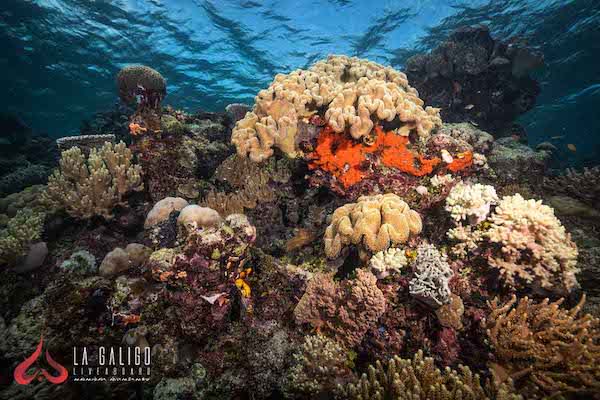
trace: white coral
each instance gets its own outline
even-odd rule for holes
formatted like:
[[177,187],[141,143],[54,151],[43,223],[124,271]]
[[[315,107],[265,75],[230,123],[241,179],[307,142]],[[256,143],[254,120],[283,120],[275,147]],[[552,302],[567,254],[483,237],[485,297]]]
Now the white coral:
[[417,256],[414,262],[414,276],[409,283],[409,291],[411,295],[434,308],[450,302],[450,298],[451,292],[449,286],[449,281],[453,274],[453,272],[446,259],[446,256],[442,254],[431,244],[422,244],[417,249]]
[[472,224],[477,224],[485,220],[490,211],[490,205],[498,203],[498,197],[493,186],[478,184],[470,185],[460,182],[453,187],[446,199],[446,210],[450,212],[451,216],[457,223],[463,221],[467,220]]
[[377,277],[378,279],[382,279],[394,272],[397,273],[405,266],[406,266],[408,261],[405,254],[404,250],[397,248],[391,248],[377,253],[370,259],[369,265],[372,271]]

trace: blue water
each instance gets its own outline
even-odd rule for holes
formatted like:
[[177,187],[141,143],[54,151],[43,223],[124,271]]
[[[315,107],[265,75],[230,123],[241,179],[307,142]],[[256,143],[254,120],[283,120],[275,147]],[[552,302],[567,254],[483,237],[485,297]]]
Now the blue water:
[[[58,136],[75,133],[83,119],[98,111],[110,109],[117,99],[113,80],[120,67],[130,63],[144,63],[160,71],[168,80],[168,96],[165,103],[189,110],[221,110],[230,102],[251,102],[256,92],[268,84],[275,74],[306,66],[330,53],[356,55],[400,68],[409,56],[435,47],[460,25],[487,24],[494,36],[503,39],[518,35],[524,37],[530,46],[541,49],[545,56],[547,66],[536,74],[542,85],[537,107],[522,117],[532,145],[554,136],[566,136],[553,141],[571,162],[593,162],[600,149],[600,0],[513,0],[473,1],[443,0],[383,1],[316,0],[312,1],[88,0],[2,0],[0,15],[0,37],[3,49],[0,58],[0,77],[5,95],[0,97],[0,110],[16,113],[36,130]],[[567,142],[578,146],[577,154],[565,151]]]

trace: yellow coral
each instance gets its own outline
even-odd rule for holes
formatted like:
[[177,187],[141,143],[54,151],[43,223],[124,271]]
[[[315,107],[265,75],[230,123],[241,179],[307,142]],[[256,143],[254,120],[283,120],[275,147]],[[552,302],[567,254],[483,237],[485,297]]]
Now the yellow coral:
[[363,196],[358,199],[356,203],[349,203],[335,210],[330,224],[326,229],[324,239],[326,255],[330,258],[336,258],[344,246],[348,244],[358,245],[361,251],[367,250],[371,252],[378,252],[386,249],[393,245],[406,242],[411,234],[419,234],[422,229],[421,217],[396,195],[390,193],[385,195]]
[[256,162],[262,161],[272,156],[274,145],[289,157],[294,157],[299,153],[296,144],[297,126],[299,119],[308,117],[315,113],[318,108],[325,107],[325,119],[336,132],[348,131],[355,140],[369,135],[374,126],[374,121],[391,121],[397,118],[402,124],[398,133],[405,136],[414,131],[423,139],[428,137],[432,129],[441,125],[439,110],[431,107],[423,108],[423,103],[415,89],[409,86],[406,76],[392,68],[354,57],[340,56],[329,56],[327,60],[319,61],[307,70],[296,70],[286,75],[278,74],[268,88],[259,92],[255,99],[254,109],[238,122],[232,133],[232,142],[236,147],[239,154]]
[[139,191],[143,189],[140,166],[132,164],[132,153],[122,141],[117,145],[107,142],[100,150],[92,149],[87,160],[80,148],[76,147],[63,151],[61,155],[60,166],[49,179],[46,197],[50,204],[65,208],[70,215],[79,218],[89,218],[95,215],[111,218],[113,207],[123,203],[123,196],[132,191]]

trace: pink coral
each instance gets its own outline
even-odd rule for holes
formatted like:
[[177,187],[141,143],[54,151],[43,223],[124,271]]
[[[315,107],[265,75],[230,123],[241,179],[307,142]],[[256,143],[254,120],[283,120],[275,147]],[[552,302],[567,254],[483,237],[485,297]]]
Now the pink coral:
[[308,323],[317,331],[333,338],[349,347],[353,347],[361,342],[364,335],[367,331],[381,316],[385,312],[386,304],[385,297],[376,284],[377,280],[373,273],[360,269],[356,273],[356,278],[339,282],[333,281],[333,274],[318,274],[309,282],[305,293],[294,311],[296,321],[301,324]]

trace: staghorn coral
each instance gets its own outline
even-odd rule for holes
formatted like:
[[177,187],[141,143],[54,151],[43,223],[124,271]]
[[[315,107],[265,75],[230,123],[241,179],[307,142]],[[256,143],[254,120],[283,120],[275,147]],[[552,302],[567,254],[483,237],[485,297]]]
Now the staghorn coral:
[[294,365],[289,369],[286,385],[286,391],[295,394],[307,396],[317,396],[331,393],[340,394],[339,386],[343,386],[352,380],[353,376],[351,369],[353,365],[350,353],[336,341],[321,335],[308,335],[305,339],[299,351],[294,354]]
[[459,371],[448,368],[442,371],[435,367],[433,358],[423,357],[423,353],[420,349],[412,360],[405,359],[395,356],[384,364],[379,361],[373,366],[369,366],[368,373],[363,375],[356,383],[349,384],[344,390],[344,398],[352,400],[464,400],[494,399],[499,400],[518,400],[523,398],[515,393],[511,383],[496,385],[488,381],[482,385],[479,375],[474,373],[466,366],[459,366]]
[[358,245],[360,251],[378,252],[388,248],[392,245],[406,242],[411,234],[415,235],[421,232],[422,226],[421,218],[418,213],[410,209],[406,203],[393,193],[383,195],[365,196],[360,197],[356,203],[349,203],[335,210],[332,217],[331,223],[327,228],[324,235],[325,253],[330,258],[336,258],[340,253],[343,247],[348,244]]
[[476,184],[470,185],[458,182],[451,190],[446,200],[446,210],[450,212],[451,216],[457,223],[461,221],[468,221],[473,224],[477,224],[486,219],[490,211],[490,206],[498,203],[498,197],[493,186],[488,185]]
[[376,284],[377,280],[372,273],[358,268],[356,272],[356,278],[339,282],[333,281],[333,274],[317,273],[309,282],[306,290],[296,307],[294,311],[296,322],[300,324],[308,323],[318,332],[330,337],[350,348],[359,344],[370,326],[376,323],[380,316],[385,312],[386,300],[383,294]]
[[29,209],[18,210],[16,215],[8,221],[6,228],[0,231],[0,264],[5,264],[13,266],[23,257],[26,255],[31,243],[39,239],[42,232],[45,214],[33,211]]
[[432,244],[423,243],[417,249],[417,255],[413,263],[414,275],[409,284],[409,291],[412,296],[422,301],[433,308],[437,308],[451,301],[451,294],[449,286],[449,281],[453,274],[453,272],[446,260],[446,256],[441,254]]
[[399,273],[402,268],[408,264],[408,260],[403,249],[397,248],[390,248],[388,249],[377,253],[369,260],[369,265],[372,271],[377,277],[379,279],[383,279],[391,273]]
[[501,252],[497,252],[489,260],[490,265],[498,269],[505,282],[514,287],[519,287],[523,284],[537,286],[547,290],[559,292],[568,292],[578,285],[575,276],[578,271],[576,267],[578,251],[576,246],[560,222],[555,216],[553,209],[533,199],[526,200],[519,194],[503,197],[490,218],[491,226],[485,235],[490,242],[501,246]]
[[584,168],[580,172],[573,169],[566,169],[564,175],[551,178],[545,178],[543,186],[553,194],[560,193],[574,197],[590,205],[597,205],[600,200],[600,166],[589,168]]
[[118,205],[122,205],[124,196],[133,191],[141,191],[143,187],[141,175],[141,167],[132,163],[132,154],[122,141],[118,144],[105,143],[100,150],[92,149],[87,159],[78,147],[74,147],[61,153],[60,168],[54,171],[53,175],[49,178],[46,198],[51,205],[65,208],[70,215],[77,218],[86,219],[97,215],[108,219],[112,218],[112,210]]
[[286,75],[278,74],[271,85],[256,96],[254,109],[237,123],[232,132],[232,141],[236,146],[239,155],[250,158],[254,162],[261,162],[273,155],[273,147],[277,147],[289,157],[295,157],[299,152],[296,146],[296,136],[298,132],[298,121],[314,114],[318,108],[326,108],[325,119],[337,133],[347,130],[353,139],[361,139],[368,136],[375,125],[373,121],[400,121],[399,133],[405,136],[414,130],[420,138],[426,139],[434,128],[441,125],[438,109],[428,107],[424,109],[416,91],[409,86],[404,74],[388,67],[354,57],[338,56],[329,56],[327,60],[319,61],[307,70],[296,70]]
[[600,388],[600,320],[589,315],[577,316],[585,303],[585,295],[575,307],[569,310],[560,307],[563,299],[551,303],[548,299],[537,303],[526,297],[519,300],[514,295],[507,303],[501,303],[497,298],[487,304],[491,310],[486,323],[488,337],[496,355],[498,363],[492,369],[498,377],[511,377],[532,397],[561,397],[567,395],[578,395],[583,399],[586,395],[599,394]]

